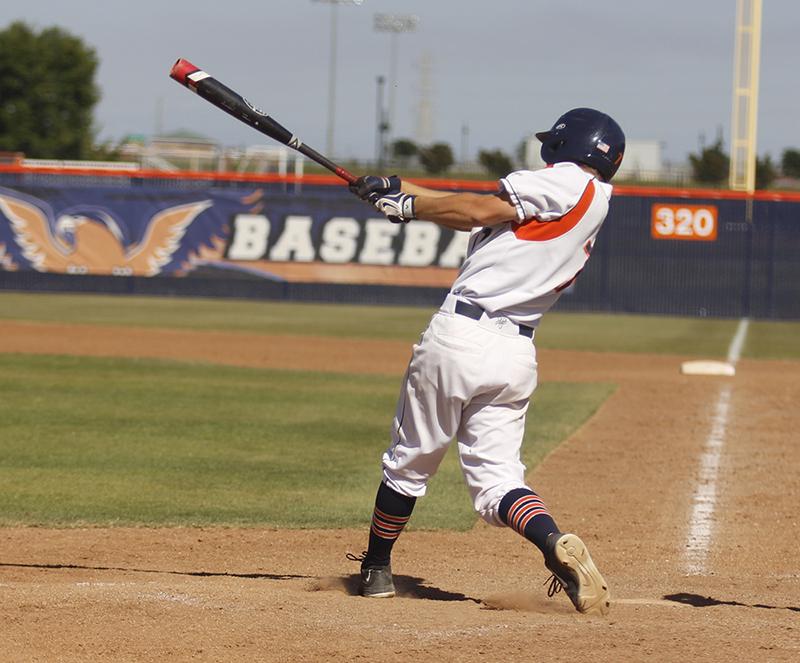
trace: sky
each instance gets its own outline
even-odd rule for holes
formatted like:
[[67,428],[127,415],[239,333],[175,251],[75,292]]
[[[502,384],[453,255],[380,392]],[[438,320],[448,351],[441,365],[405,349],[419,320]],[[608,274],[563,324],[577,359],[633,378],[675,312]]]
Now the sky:
[[[334,8],[324,0],[137,0],[2,0],[0,29],[19,19],[39,29],[57,25],[82,38],[100,57],[97,80],[102,96],[95,113],[99,138],[115,142],[127,135],[190,130],[229,146],[268,144],[269,140],[197,97],[167,77],[176,58],[186,58],[256,104],[314,148],[324,152],[328,144],[330,82],[335,81],[333,157],[371,159],[376,153],[378,77],[385,76],[384,106],[388,106],[390,84],[394,91],[392,138],[416,138],[421,100],[427,101],[433,140],[450,143],[457,157],[474,157],[478,150],[499,148],[509,153],[531,132],[548,128],[561,113],[577,106],[597,107],[618,120],[629,140],[660,141],[666,161],[680,164],[703,143],[712,144],[720,132],[729,150],[736,0],[493,0],[370,0]],[[757,153],[778,159],[785,148],[800,148],[800,47],[800,7],[797,0],[764,0]],[[417,15],[416,31],[394,36],[374,29],[375,14]],[[330,75],[332,13],[336,12],[337,40],[335,76]]]

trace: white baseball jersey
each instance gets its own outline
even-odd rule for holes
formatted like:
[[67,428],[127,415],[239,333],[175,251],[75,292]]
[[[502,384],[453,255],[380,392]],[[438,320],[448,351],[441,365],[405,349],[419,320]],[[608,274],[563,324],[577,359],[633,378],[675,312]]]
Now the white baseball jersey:
[[470,240],[467,257],[453,286],[452,292],[491,313],[501,313],[516,323],[535,327],[541,317],[557,300],[563,290],[574,280],[585,264],[597,234],[607,214],[612,186],[598,180],[574,163],[561,163],[536,171],[517,171],[500,180],[501,187],[506,191],[517,211],[517,221],[475,230]]
[[[521,334],[518,325],[534,326],[583,267],[606,214],[612,189],[573,163],[562,163],[537,171],[516,171],[499,181],[517,210],[517,221],[475,231],[471,237],[468,254],[450,293],[413,350],[392,426],[392,443],[383,456],[383,480],[391,489],[408,496],[423,496],[453,437],[457,439],[460,464],[476,510],[489,524],[503,525],[497,511],[501,500],[510,490],[525,487],[525,470],[520,454],[529,399],[537,385],[536,350],[530,336]],[[458,303],[464,301],[477,305],[485,311],[477,318],[458,313]]]

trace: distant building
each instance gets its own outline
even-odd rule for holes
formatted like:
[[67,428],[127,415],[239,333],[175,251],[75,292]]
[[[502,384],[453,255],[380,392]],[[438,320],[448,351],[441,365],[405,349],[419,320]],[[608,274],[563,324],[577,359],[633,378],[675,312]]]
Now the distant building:
[[664,167],[662,159],[662,143],[658,141],[628,141],[623,161],[615,177],[619,179],[630,179],[644,181],[660,180],[664,178]]
[[203,136],[186,131],[178,131],[173,133],[156,136],[149,139],[143,135],[130,135],[125,138],[120,147],[120,154],[125,158],[138,162],[142,167],[166,171],[190,170],[197,171],[230,171],[263,173],[276,172],[282,175],[288,174],[290,163],[296,176],[302,176],[304,169],[304,157],[295,151],[281,145],[254,145],[243,148],[226,148]]
[[121,156],[138,161],[143,167],[171,171],[182,169],[199,170],[217,169],[222,151],[217,143],[203,136],[187,131],[179,131],[154,137],[149,140],[143,135],[136,134],[127,136],[119,147]]
[[173,133],[155,136],[151,139],[150,146],[162,152],[172,152],[204,158],[212,158],[218,154],[220,148],[218,144],[214,141],[201,135],[186,131],[177,131]]

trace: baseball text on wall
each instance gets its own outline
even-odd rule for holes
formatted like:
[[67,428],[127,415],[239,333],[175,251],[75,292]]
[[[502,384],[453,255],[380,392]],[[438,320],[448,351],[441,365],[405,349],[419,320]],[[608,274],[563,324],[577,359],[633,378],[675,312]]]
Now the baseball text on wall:
[[459,267],[466,253],[468,236],[420,220],[407,224],[392,224],[368,205],[351,196],[301,195],[252,189],[248,191],[215,188],[187,190],[152,187],[50,187],[0,188],[0,269],[8,271],[30,270],[53,273],[131,276],[185,276],[202,270],[203,276],[223,276],[238,272],[253,278],[279,279],[272,267],[275,263],[299,263],[359,268],[365,266],[453,269]]

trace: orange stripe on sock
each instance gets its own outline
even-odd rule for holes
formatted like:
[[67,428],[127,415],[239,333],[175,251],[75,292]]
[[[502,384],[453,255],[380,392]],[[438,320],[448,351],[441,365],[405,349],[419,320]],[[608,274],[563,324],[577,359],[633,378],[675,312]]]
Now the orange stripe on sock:
[[375,507],[374,511],[374,515],[379,517],[383,520],[390,522],[400,523],[404,524],[408,522],[410,516],[405,517],[393,516],[386,514],[376,507]]
[[397,538],[404,528],[410,517],[404,517],[390,516],[375,508],[371,525],[371,531],[377,536],[386,540],[393,540]]
[[517,500],[510,508],[508,514],[508,523],[510,527],[519,533],[524,535],[525,527],[532,518],[538,515],[549,514],[544,504],[540,498],[534,495],[525,495]]

